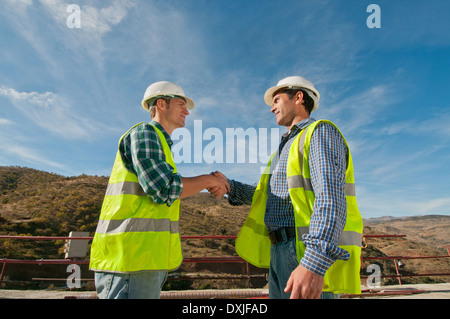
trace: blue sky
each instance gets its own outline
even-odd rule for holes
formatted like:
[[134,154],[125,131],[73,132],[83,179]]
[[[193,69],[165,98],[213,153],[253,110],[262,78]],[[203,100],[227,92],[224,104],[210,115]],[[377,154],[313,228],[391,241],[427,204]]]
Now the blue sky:
[[[150,1],[1,0],[0,8],[0,165],[24,166],[70,176],[84,174],[109,176],[120,136],[133,124],[151,119],[140,105],[145,89],[153,82],[167,80],[180,84],[197,105],[188,118],[186,128],[174,131],[174,141],[177,146],[187,134],[191,135],[191,161],[178,162],[178,170],[187,177],[219,170],[230,178],[253,184],[257,182],[265,156],[261,155],[262,130],[284,133],[263,101],[265,91],[286,76],[301,75],[313,82],[321,94],[320,107],[312,116],[316,119],[329,119],[338,125],[350,145],[355,165],[358,203],[364,217],[450,214],[450,43],[449,0],[386,1],[382,0],[285,1],[237,0]],[[259,143],[249,142],[235,151],[245,150],[247,158],[244,163],[220,161],[211,162],[204,154],[213,141],[227,150],[226,128],[256,129]],[[366,20],[373,13],[366,8],[373,3],[380,7],[381,28],[368,28]],[[67,20],[73,11],[66,11],[71,3],[81,8],[80,28],[68,28]],[[250,163],[251,156],[256,156],[258,162]],[[223,134],[223,141],[218,140],[218,132]],[[194,164],[194,156],[202,160]]]

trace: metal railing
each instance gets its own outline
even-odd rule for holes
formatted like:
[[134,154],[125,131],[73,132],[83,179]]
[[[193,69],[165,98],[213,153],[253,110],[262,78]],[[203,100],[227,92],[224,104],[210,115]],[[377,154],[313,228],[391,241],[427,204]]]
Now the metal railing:
[[[238,256],[213,256],[211,257],[184,257],[183,263],[246,263],[246,274],[221,276],[189,276],[176,274],[170,277],[169,280],[185,280],[208,279],[247,279],[249,289],[251,278],[265,278],[266,274],[251,275],[249,265],[245,260]],[[400,285],[402,284],[401,279],[403,277],[432,276],[450,276],[450,273],[434,273],[412,274],[401,274],[398,265],[398,260],[413,259],[450,258],[450,248],[446,247],[448,251],[449,255],[423,256],[392,256],[370,257],[361,257],[362,261],[371,260],[394,260],[396,271],[396,275],[385,275],[380,278],[397,278]],[[73,264],[89,264],[89,260],[85,259],[49,259],[27,260],[0,258],[0,263],[3,264],[0,276],[0,286],[5,283],[20,283],[12,281],[5,281],[4,277],[7,264],[64,264],[68,265]],[[36,236],[0,236],[0,239],[29,240],[92,240],[94,237],[74,237]],[[236,239],[238,236],[181,236],[182,240],[193,239]],[[363,249],[367,247],[366,238],[403,238],[407,235],[390,234],[392,235],[365,235],[363,239]],[[67,279],[53,278],[33,278],[34,280],[47,281],[60,281]],[[81,279],[81,281],[90,281],[94,279]],[[361,275],[361,279],[368,278],[368,276]],[[363,267],[363,262],[360,266]]]
[[[396,271],[396,275],[381,275],[380,278],[397,278],[399,285],[402,285],[401,277],[412,277],[445,276],[450,276],[450,272],[440,273],[432,273],[410,274],[401,274],[399,265],[401,260],[414,259],[431,259],[450,258],[450,246],[444,246],[441,248],[447,248],[448,255],[417,256],[404,256],[406,255],[398,256],[390,256],[368,257],[361,257],[362,261],[371,260],[393,260]],[[389,234],[384,235],[366,235],[362,238],[365,245],[363,245],[363,249],[367,247],[367,243],[365,238],[405,238],[407,235]],[[361,275],[361,279],[366,279],[370,276]],[[361,267],[363,268],[363,263],[361,263]]]
[[[183,257],[183,263],[246,263],[246,274],[238,275],[217,276],[199,275],[194,276],[174,274],[168,276],[168,280],[177,280],[220,279],[243,279],[248,281],[247,287],[250,288],[250,280],[254,278],[266,278],[266,275],[262,274],[251,274],[248,262],[238,256],[214,256],[210,257]],[[89,259],[45,259],[32,260],[12,259],[0,258],[0,264],[3,264],[0,276],[0,285],[7,283],[25,283],[27,282],[8,281],[4,281],[5,272],[7,264],[34,264],[41,265],[45,264],[56,265],[54,264],[66,265],[77,264],[75,265],[89,264]],[[47,240],[51,241],[56,240],[92,240],[94,237],[73,237],[69,236],[65,237],[47,236],[7,236],[1,235],[0,239],[27,240]],[[236,239],[238,236],[181,236],[181,240],[194,239]],[[32,278],[36,281],[64,281],[67,279],[57,278]],[[93,281],[93,279],[86,278],[79,280],[83,281]]]

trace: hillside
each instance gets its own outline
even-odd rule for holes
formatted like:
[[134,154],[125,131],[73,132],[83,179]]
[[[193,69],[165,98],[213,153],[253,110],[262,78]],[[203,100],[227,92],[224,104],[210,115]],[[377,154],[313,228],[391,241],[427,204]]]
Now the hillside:
[[[450,216],[442,215],[429,215],[425,216],[417,216],[400,218],[388,217],[376,219],[368,219],[364,221],[365,226],[364,231],[364,235],[375,234],[399,234],[406,235],[406,238],[371,238],[367,240],[368,246],[362,253],[363,256],[442,256],[448,255],[448,250],[442,246],[450,244]],[[404,265],[400,270],[401,275],[422,274],[445,273],[450,273],[450,258],[410,259],[400,259]],[[434,276],[425,276],[423,277],[402,277],[402,283],[417,283],[450,282],[450,277]],[[376,261],[376,263],[382,266],[383,275],[396,275],[395,266],[392,260]],[[384,284],[398,284],[398,280],[394,278],[382,280]],[[365,261],[366,266],[375,261]]]
[[[67,236],[70,231],[88,231],[93,235],[96,227],[108,178],[101,176],[91,176],[65,177],[32,169],[19,167],[0,167],[0,235]],[[406,234],[408,238],[386,239],[369,239],[367,248],[363,249],[362,256],[435,255],[446,255],[447,251],[441,246],[450,243],[450,216],[435,215],[418,217],[371,219],[365,220],[364,234]],[[230,206],[225,198],[216,199],[207,193],[200,193],[181,201],[180,230],[182,236],[193,235],[236,235],[242,225],[249,210],[249,206]],[[0,258],[28,259],[53,258],[63,258],[63,241],[32,242],[28,241],[0,240]],[[236,255],[234,247],[234,239],[211,239],[205,240],[189,239],[183,241],[183,254],[187,257],[220,256]],[[450,269],[450,258],[437,260],[404,260],[406,266],[402,269],[402,273],[423,273],[446,272]],[[230,264],[189,264],[182,267],[181,272],[238,273],[243,271],[241,266],[233,268]],[[450,278],[434,277],[411,277],[402,281],[411,283],[437,281]],[[376,262],[382,266],[383,274],[395,274],[395,268],[392,260]],[[218,287],[219,284],[208,282],[209,287]],[[397,284],[396,279],[383,282]]]
[[32,169],[16,167],[0,167],[0,217],[2,218],[1,231],[5,232],[28,235],[51,236],[66,236],[71,230],[88,231],[95,230],[99,212],[106,187],[107,181],[106,177],[89,176],[83,175],[76,177],[65,177]]
[[450,244],[450,216],[444,215],[428,215],[424,216],[416,216],[400,218],[387,217],[376,219],[365,219],[365,225],[370,227],[374,230],[380,232],[394,234],[405,234],[409,240],[427,244],[438,248],[444,245]]

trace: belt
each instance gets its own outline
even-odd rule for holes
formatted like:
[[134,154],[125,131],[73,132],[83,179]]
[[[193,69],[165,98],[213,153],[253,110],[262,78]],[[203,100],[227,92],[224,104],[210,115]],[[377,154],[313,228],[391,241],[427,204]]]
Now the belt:
[[285,227],[287,228],[282,228],[278,230],[269,232],[269,237],[271,241],[272,244],[276,244],[280,242],[286,241],[291,238],[296,236],[296,232],[294,227]]

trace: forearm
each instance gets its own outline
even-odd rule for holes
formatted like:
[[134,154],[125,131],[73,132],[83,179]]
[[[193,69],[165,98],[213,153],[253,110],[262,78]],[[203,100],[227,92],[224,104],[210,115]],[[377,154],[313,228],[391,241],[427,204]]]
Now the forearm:
[[239,205],[251,205],[254,192],[255,192],[256,188],[255,186],[246,184],[232,180],[229,180],[230,190],[228,194],[228,200],[230,205],[238,206]]
[[199,175],[201,176],[191,177],[182,177],[183,187],[180,197],[180,199],[182,199],[195,194],[211,186],[212,184],[212,175]]

